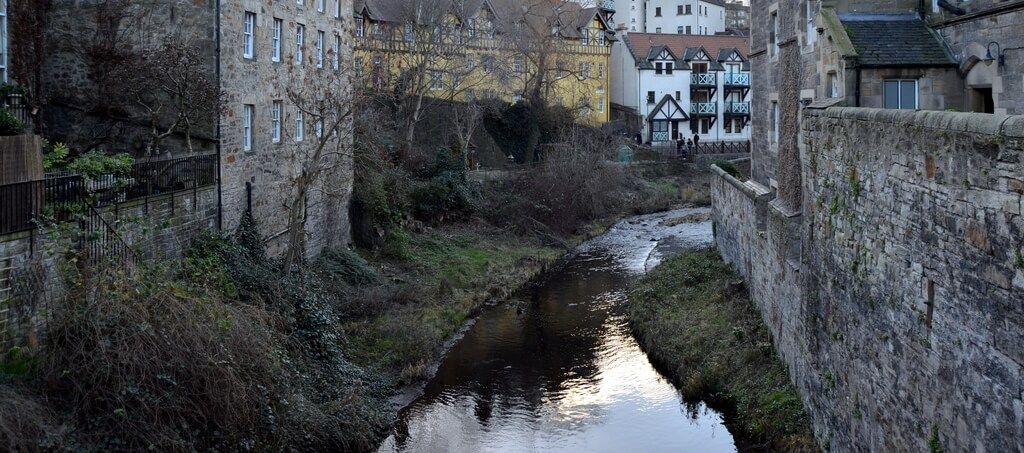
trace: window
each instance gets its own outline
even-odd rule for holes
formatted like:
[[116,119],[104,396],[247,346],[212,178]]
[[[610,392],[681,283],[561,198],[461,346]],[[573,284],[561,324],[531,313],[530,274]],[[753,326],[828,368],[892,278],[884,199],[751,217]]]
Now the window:
[[304,137],[304,113],[300,110],[296,108],[295,121],[295,141],[299,142],[303,141]]
[[672,75],[673,73],[674,67],[674,63],[672,62],[665,62],[664,67],[666,75]]
[[364,20],[360,19],[357,21],[356,28],[356,36],[359,37],[364,37],[365,35],[365,25]]
[[828,92],[827,93],[829,98],[835,98],[840,96],[839,88],[839,84],[836,72],[829,72],[827,76],[828,85],[827,88]]
[[246,11],[244,19],[243,42],[244,47],[243,52],[243,57],[247,59],[252,59],[254,56],[254,37],[256,21],[256,14],[251,12]]
[[690,26],[686,26],[685,29],[685,34],[691,34],[692,32],[692,27]]
[[272,125],[272,141],[275,143],[280,143],[282,134],[282,121],[283,103],[279,100],[275,100],[272,104],[271,115]]
[[771,116],[770,121],[771,125],[770,136],[770,143],[777,143],[779,138],[779,109],[777,100],[771,103]]
[[663,74],[663,63],[659,62],[655,62],[655,74],[659,75]]
[[8,73],[8,67],[9,63],[8,56],[8,39],[7,26],[6,3],[5,1],[0,1],[0,82],[7,82],[9,78]]
[[657,27],[655,31],[655,32],[659,34],[662,33],[662,29],[661,27]]
[[373,23],[372,31],[374,36],[382,36],[383,32],[383,31],[382,27],[380,23]]
[[282,46],[283,19],[273,18],[272,43],[272,62],[281,62]]
[[295,61],[295,64],[300,65],[302,64],[303,56],[303,51],[305,35],[305,26],[302,24],[297,24],[296,33]]
[[703,134],[709,134],[711,120],[708,118],[701,118],[699,122],[700,128],[700,133]]
[[324,64],[325,56],[325,33],[322,31],[317,31],[317,41],[316,45],[317,53],[317,61],[316,68],[323,68]]
[[409,42],[413,42],[415,39],[414,30],[414,26],[410,23],[405,24],[403,29],[404,33],[403,33],[405,41]]
[[584,80],[589,79],[591,74],[591,68],[592,66],[590,62],[580,62],[580,78]]
[[691,15],[692,13],[692,9],[691,5],[687,4],[688,5],[683,5],[685,6],[684,13],[686,15]]
[[651,104],[655,103],[655,96],[656,96],[654,91],[648,91],[647,94],[647,101],[650,105]]
[[341,0],[334,0],[334,14],[336,18],[341,18],[342,11]]
[[605,111],[605,99],[604,95],[600,95],[598,96],[597,107],[597,112],[602,113],[606,112]]
[[683,5],[677,5],[677,15],[683,15],[684,7]]
[[681,92],[679,91],[675,91],[675,96],[674,96],[676,101],[681,101]]
[[323,13],[325,10],[325,0],[316,0],[317,11]]
[[918,81],[906,79],[891,79],[884,81],[884,107],[888,109],[918,109]]
[[305,1],[303,0],[296,0],[296,2],[297,6],[302,7],[305,5]]
[[314,127],[314,131],[317,138],[322,138],[323,136],[323,119],[321,118],[315,122]]
[[341,36],[335,33],[334,38],[333,66],[334,71],[338,71],[340,68],[340,63],[341,55],[340,57],[341,49]]
[[603,63],[598,63],[597,68],[597,78],[600,79],[604,79],[605,75],[605,64]]
[[590,33],[588,29],[583,29],[582,34],[582,43],[581,41],[582,46],[589,46],[590,44]]
[[769,30],[769,35],[768,50],[769,56],[774,57],[777,53],[777,45],[776,45],[778,30],[778,12],[774,12],[770,15]]
[[254,112],[254,105],[248,104],[243,105],[243,137],[242,139],[244,151],[252,151],[252,132]]
[[363,76],[363,67],[364,63],[363,58],[359,57],[354,59],[353,64],[353,77],[356,83],[360,83]]
[[805,2],[806,28],[805,44],[808,46],[814,46],[816,35],[815,19],[813,11],[813,0],[808,0]]
[[435,70],[430,70],[430,89],[434,91],[438,91],[443,89],[443,73]]
[[682,34],[684,33],[685,27],[683,26],[677,26],[677,34]]
[[656,7],[655,10],[655,17],[662,17],[661,8],[662,7]]
[[513,67],[513,72],[516,74],[522,74],[524,71],[524,62],[523,57],[519,56],[514,58]]
[[730,119],[726,121],[725,120],[723,127],[724,134],[725,133],[732,133],[733,129],[733,123],[734,119]]

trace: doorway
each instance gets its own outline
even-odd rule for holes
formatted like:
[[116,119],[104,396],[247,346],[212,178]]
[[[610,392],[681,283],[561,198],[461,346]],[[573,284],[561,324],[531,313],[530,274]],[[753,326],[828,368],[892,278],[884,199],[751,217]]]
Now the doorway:
[[991,87],[974,87],[969,89],[970,108],[972,112],[985,113],[995,113],[994,101],[992,89]]

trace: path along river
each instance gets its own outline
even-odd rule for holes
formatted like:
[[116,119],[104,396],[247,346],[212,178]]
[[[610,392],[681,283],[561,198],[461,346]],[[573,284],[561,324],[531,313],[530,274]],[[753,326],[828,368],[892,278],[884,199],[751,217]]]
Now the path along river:
[[682,218],[707,215],[707,209],[682,209],[669,212],[630,218],[619,223],[603,235],[584,243],[518,299],[487,310],[447,354],[434,378],[426,386],[423,394],[400,412],[391,434],[380,447],[380,452],[657,452],[661,451],[733,452],[737,449],[719,414],[700,403],[687,406],[675,388],[651,364],[630,333],[625,311],[628,285],[664,258],[683,249],[709,246],[713,238],[710,221],[680,222]]

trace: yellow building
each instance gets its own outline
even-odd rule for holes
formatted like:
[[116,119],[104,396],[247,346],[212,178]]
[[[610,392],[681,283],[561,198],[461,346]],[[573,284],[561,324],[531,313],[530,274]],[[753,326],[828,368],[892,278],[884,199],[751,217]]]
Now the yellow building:
[[537,99],[573,109],[581,122],[596,125],[608,122],[610,117],[609,82],[610,54],[614,33],[607,20],[609,11],[599,8],[584,8],[575,2],[563,0],[360,0],[355,3],[355,76],[364,87],[389,92],[459,101],[494,98],[513,103],[521,99]]

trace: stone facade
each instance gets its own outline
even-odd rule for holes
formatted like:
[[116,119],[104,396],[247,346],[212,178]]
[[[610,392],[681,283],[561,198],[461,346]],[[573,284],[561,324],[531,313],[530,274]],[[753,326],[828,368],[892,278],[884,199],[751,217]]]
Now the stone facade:
[[[975,0],[964,5],[968,13],[963,16],[955,16],[945,11],[930,18],[935,28],[943,37],[960,66],[960,70],[965,78],[966,111],[984,111],[986,96],[992,101],[993,113],[1002,114],[1024,114],[1024,2],[1014,1]],[[995,62],[985,62],[988,52],[988,45],[993,42],[998,44],[990,47],[994,58],[1001,52],[1004,57],[1004,66]]]
[[1020,451],[1024,446],[1024,291],[1024,117],[957,113],[845,108],[803,111],[800,151],[802,201],[794,211],[758,182],[741,182],[724,174],[712,184],[717,243],[724,257],[743,274],[813,419],[816,433],[823,446],[838,451],[927,451],[933,438],[948,451]]
[[[298,173],[301,162],[295,156],[308,152],[314,141],[314,117],[308,112],[303,115],[305,143],[298,141],[296,130],[296,106],[290,101],[289,94],[308,89],[310,93],[316,89],[302,86],[322,80],[343,91],[350,86],[348,70],[352,60],[352,0],[328,1],[306,0],[302,6],[293,1],[271,2],[256,0],[221,2],[221,84],[224,95],[224,112],[221,125],[223,229],[235,229],[248,206],[250,198],[254,217],[272,255],[281,253],[286,245],[289,209],[303,207],[288,207],[293,196],[288,183]],[[350,238],[348,208],[352,182],[351,135],[342,133],[335,138],[349,143],[336,168],[321,178],[306,202],[306,255],[317,255],[324,247],[346,245]],[[246,12],[255,14],[254,54],[251,59],[244,56],[244,26]],[[244,150],[243,109],[246,104],[254,107],[251,150]],[[273,28],[275,19],[282,20],[280,61],[272,61]],[[273,108],[275,100],[281,104],[281,137],[275,141],[273,137]],[[304,25],[303,62],[296,62],[297,28]],[[322,69],[316,65],[318,32],[323,32],[325,61]],[[336,38],[340,38],[340,70],[333,67]]]

